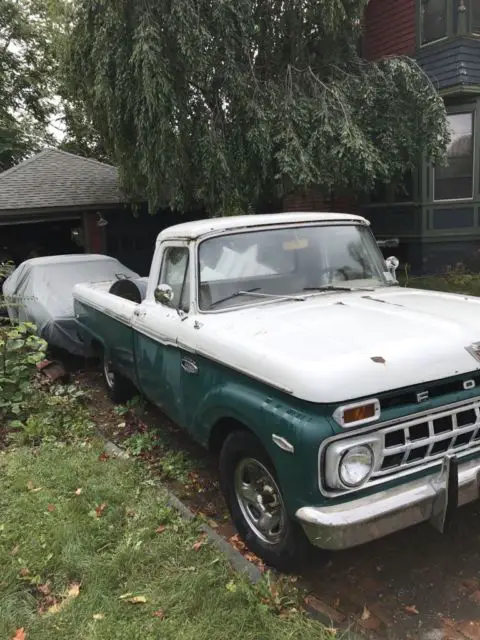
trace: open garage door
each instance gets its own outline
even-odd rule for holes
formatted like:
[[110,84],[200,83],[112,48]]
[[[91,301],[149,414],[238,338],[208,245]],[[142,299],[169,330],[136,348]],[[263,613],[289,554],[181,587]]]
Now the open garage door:
[[34,257],[63,254],[84,253],[83,238],[83,224],[81,216],[74,218],[47,220],[18,220],[14,223],[8,222],[0,223],[0,262],[11,259],[17,266],[26,259]]

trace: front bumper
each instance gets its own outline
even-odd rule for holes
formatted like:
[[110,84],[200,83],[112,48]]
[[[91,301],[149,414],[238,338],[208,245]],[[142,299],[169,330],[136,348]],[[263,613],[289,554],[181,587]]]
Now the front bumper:
[[443,532],[457,507],[477,500],[480,495],[480,460],[475,460],[459,465],[456,456],[445,456],[440,473],[422,478],[347,503],[318,507],[302,507],[296,512],[296,516],[312,544],[323,549],[339,550],[357,546],[425,521],[430,521],[439,531]]

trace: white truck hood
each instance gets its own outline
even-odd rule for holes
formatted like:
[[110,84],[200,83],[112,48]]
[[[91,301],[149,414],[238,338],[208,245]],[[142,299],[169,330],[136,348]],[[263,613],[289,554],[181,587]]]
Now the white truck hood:
[[480,363],[465,349],[480,339],[480,298],[387,286],[373,292],[327,293],[299,302],[277,302],[257,307],[198,317],[202,327],[196,333],[196,344],[192,346],[205,355],[286,391],[301,399],[317,403],[335,403],[471,372],[480,369]]

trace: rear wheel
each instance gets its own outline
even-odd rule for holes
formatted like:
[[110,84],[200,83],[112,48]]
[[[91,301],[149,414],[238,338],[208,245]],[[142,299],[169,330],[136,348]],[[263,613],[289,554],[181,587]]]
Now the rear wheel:
[[116,372],[105,350],[102,353],[102,369],[104,381],[109,395],[112,401],[117,404],[121,404],[127,402],[133,398],[135,394],[135,389],[132,383],[127,378]]
[[220,464],[220,476],[222,488],[233,521],[241,537],[250,549],[269,565],[283,571],[297,571],[306,564],[313,550],[300,525],[289,517],[273,466],[267,454],[258,440],[248,432],[237,431],[229,435],[221,451]]

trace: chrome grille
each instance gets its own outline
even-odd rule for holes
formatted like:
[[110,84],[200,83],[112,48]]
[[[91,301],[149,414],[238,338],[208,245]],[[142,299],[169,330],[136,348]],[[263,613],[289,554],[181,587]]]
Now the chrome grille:
[[440,458],[448,452],[457,452],[480,445],[480,403],[476,402],[467,405],[431,414],[379,430],[377,434],[380,438],[380,455],[376,462],[375,471],[371,479],[382,477],[411,467],[417,464],[428,462]]
[[[476,399],[447,406],[434,412],[426,411],[415,415],[408,419],[392,421],[385,424],[358,430],[350,435],[338,435],[323,442],[319,449],[318,466],[319,485],[323,495],[333,497],[362,490],[367,487],[380,485],[393,478],[405,477],[419,470],[439,465],[445,455],[454,453],[460,459],[467,455],[480,452],[480,399]],[[355,488],[346,488],[338,477],[339,464],[345,452],[355,446],[369,445],[374,453],[374,468],[367,482]]]

